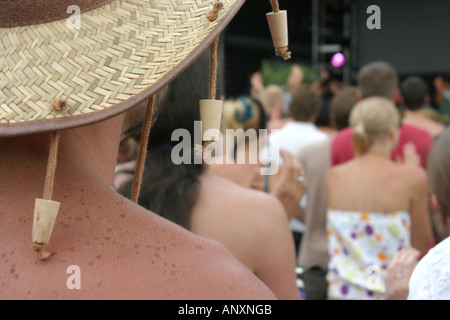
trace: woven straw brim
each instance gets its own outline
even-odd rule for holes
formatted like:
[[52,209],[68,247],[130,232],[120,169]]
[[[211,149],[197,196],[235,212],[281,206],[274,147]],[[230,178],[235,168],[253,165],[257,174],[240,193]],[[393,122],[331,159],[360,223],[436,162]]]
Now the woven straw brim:
[[[67,26],[67,20],[63,20],[31,26],[0,29],[0,136],[12,136],[71,128],[104,120],[121,113],[147,99],[177,76],[205,50],[226,26],[242,5],[245,0],[225,0],[217,20],[210,22],[205,15],[213,6],[214,0],[182,0],[117,1],[80,15],[80,29],[71,31]],[[57,111],[52,108],[51,100],[68,98],[66,111]]]

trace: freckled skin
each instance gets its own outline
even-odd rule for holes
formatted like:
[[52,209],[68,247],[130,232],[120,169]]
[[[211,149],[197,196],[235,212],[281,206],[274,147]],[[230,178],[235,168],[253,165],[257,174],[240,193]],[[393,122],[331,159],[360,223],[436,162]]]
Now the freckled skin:
[[[53,254],[47,261],[38,261],[31,247],[31,231],[34,199],[42,196],[48,153],[48,134],[7,139],[0,138],[0,191],[1,214],[0,219],[0,299],[237,299],[274,299],[273,293],[222,246],[217,243],[199,237],[132,203],[111,190],[114,169],[124,117],[122,115],[94,125],[61,132],[53,199],[62,203],[49,244],[44,248]],[[66,282],[70,275],[66,272],[70,265],[77,265],[81,272],[81,289],[68,289]]]

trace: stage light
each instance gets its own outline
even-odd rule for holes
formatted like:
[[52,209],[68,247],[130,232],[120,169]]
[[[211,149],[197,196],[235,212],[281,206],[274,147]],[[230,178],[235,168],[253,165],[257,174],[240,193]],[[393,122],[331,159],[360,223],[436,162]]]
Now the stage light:
[[335,53],[332,58],[331,61],[332,66],[336,68],[342,67],[345,63],[345,57],[342,53],[338,52],[339,53]]

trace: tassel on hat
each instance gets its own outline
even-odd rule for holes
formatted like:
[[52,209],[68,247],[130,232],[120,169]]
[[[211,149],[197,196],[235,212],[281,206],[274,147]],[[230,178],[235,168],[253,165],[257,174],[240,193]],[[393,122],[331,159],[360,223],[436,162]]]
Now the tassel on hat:
[[33,249],[37,254],[39,260],[47,260],[52,254],[43,248],[45,244],[49,243],[60,206],[60,202],[51,200],[53,192],[53,188],[57,163],[57,159],[60,136],[60,131],[51,132],[49,155],[48,159],[43,198],[36,198],[35,203],[32,234]]
[[275,54],[281,57],[285,60],[291,59],[291,53],[288,49],[288,34],[287,15],[287,11],[285,10],[280,11],[278,1],[276,0],[271,0],[272,7],[273,11],[266,14],[267,20],[269,25],[270,31],[275,49]]

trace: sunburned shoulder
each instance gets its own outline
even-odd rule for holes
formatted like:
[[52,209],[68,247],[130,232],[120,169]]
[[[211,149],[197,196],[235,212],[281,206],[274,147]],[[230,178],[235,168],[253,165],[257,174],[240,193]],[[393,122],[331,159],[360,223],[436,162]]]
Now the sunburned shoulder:
[[133,270],[146,270],[138,273],[145,276],[140,281],[149,283],[149,291],[142,290],[141,294],[146,298],[155,299],[247,299],[273,299],[274,297],[271,291],[233,256],[223,245],[215,241],[198,236],[187,230],[153,213],[142,208],[134,208],[133,204],[129,205],[135,209],[137,220],[129,227],[135,226],[133,234],[128,235],[130,239],[125,240],[129,246],[134,242],[139,241],[140,254],[135,257]]
[[[219,243],[202,238],[140,207],[115,198],[118,206],[105,207],[102,218],[92,216],[82,221],[71,221],[64,230],[59,224],[55,227],[48,250],[54,254],[48,261],[38,262],[27,244],[22,242],[2,246],[2,252],[12,252],[0,265],[0,298],[17,299],[218,299],[271,299],[273,295],[255,276],[240,263]],[[65,287],[68,279],[77,279],[73,283],[79,283],[81,289]],[[78,268],[71,269],[72,275],[67,271],[69,266]],[[60,216],[60,220],[68,216],[67,212]]]

